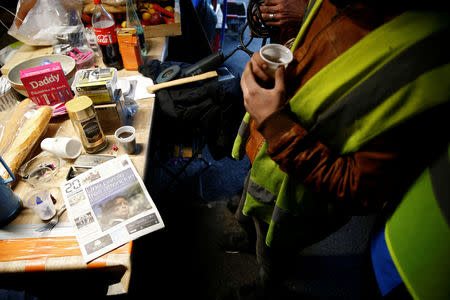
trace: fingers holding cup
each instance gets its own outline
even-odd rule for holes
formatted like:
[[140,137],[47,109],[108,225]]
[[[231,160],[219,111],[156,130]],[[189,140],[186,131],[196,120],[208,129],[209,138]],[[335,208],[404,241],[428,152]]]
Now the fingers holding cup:
[[289,63],[293,60],[293,56],[292,52],[288,48],[283,45],[279,44],[267,44],[260,49],[259,54],[260,58],[266,63],[267,67],[265,71],[270,78],[275,78],[275,73],[279,66],[283,66],[286,68]]

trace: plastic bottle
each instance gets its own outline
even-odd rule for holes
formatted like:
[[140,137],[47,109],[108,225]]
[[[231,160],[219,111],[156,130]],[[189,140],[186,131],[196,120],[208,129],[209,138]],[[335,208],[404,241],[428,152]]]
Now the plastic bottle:
[[115,29],[115,22],[113,17],[102,5],[100,0],[94,0],[95,7],[92,16],[92,26],[94,30],[98,43],[102,53],[102,57],[103,61],[106,66],[115,68],[119,70],[123,68],[123,64],[120,52]]
[[142,55],[146,55],[147,53],[146,45],[143,28],[140,21],[137,13],[134,7],[134,1],[132,0],[127,0],[126,5],[127,27],[131,27],[136,29],[137,34],[139,42],[140,49]]

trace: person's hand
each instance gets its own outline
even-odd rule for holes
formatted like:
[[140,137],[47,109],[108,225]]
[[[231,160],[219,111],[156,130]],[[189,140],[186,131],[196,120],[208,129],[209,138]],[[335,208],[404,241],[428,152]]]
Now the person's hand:
[[305,11],[307,0],[265,0],[261,6],[260,5],[260,10],[263,18],[267,25],[272,26],[280,27],[288,25],[297,25],[301,23]]
[[241,81],[241,87],[243,92],[244,104],[247,111],[255,121],[259,124],[263,121],[285,103],[285,93],[284,70],[283,66],[278,68],[275,74],[274,87],[270,89],[266,89],[259,85],[255,76],[261,75],[260,72],[264,72],[252,59],[247,64],[242,74]]
[[261,58],[259,51],[258,52],[254,52],[249,62],[252,66],[252,70],[253,74],[256,78],[258,81],[267,83],[268,82],[273,81],[273,78],[268,75],[266,71],[268,67],[267,63]]

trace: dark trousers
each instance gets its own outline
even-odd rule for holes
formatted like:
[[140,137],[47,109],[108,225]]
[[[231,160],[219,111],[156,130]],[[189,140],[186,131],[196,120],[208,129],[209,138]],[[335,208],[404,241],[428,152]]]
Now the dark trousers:
[[270,289],[278,287],[282,280],[286,278],[289,272],[290,267],[293,267],[295,259],[298,254],[301,250],[301,247],[297,247],[294,245],[289,245],[289,247],[268,247],[265,242],[266,237],[269,227],[267,223],[254,217],[247,216],[242,213],[247,192],[247,188],[250,175],[245,179],[243,192],[237,209],[235,213],[235,218],[247,234],[250,243],[255,244],[256,256],[257,262],[260,268],[257,280],[259,285],[260,285],[264,288]]
[[[294,271],[297,255],[310,243],[292,243],[285,247],[267,247],[265,240],[269,226],[268,224],[254,217],[246,216],[242,213],[245,201],[249,179],[249,174],[245,181],[242,195],[235,214],[235,218],[247,234],[250,242],[255,245],[256,255],[257,262],[259,266],[259,273],[257,277],[258,285],[272,292],[279,287],[284,279],[286,279],[290,271]],[[364,277],[361,281],[365,287],[365,293],[364,298],[377,300],[382,299],[412,299],[408,292],[403,284],[396,288],[390,293],[383,297],[378,288],[373,269],[369,249],[368,249],[366,258],[363,267],[365,271]],[[326,231],[317,232],[318,240],[327,236]],[[346,222],[344,216],[342,223],[336,222],[338,228]],[[333,230],[329,227],[330,231],[327,233],[331,234]]]

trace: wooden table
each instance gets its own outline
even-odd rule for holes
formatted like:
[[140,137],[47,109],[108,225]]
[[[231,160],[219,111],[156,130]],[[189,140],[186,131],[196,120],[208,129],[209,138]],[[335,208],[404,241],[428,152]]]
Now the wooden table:
[[[131,242],[87,264],[83,260],[75,236],[59,236],[57,237],[19,238],[0,240],[0,287],[5,288],[1,283],[12,277],[16,280],[21,280],[25,277],[29,284],[30,273],[39,275],[53,273],[58,275],[62,272],[66,276],[73,274],[88,274],[85,279],[90,281],[88,271],[94,270],[93,277],[97,281],[101,281],[97,274],[102,274],[108,286],[107,295],[127,293],[131,271],[130,257],[132,246]],[[154,97],[137,100],[139,107],[132,123],[136,130],[136,140],[140,151],[130,157],[140,176],[144,179],[147,167],[149,146],[152,123]],[[56,200],[56,208],[58,209],[64,204],[59,185],[65,181],[66,176],[73,161],[63,159],[63,164],[51,183],[45,184]],[[58,117],[51,120],[45,137],[64,136],[77,136],[68,117]],[[17,225],[33,227],[43,223],[38,216],[33,213],[31,209],[24,208],[17,217],[10,225]],[[154,59],[164,60],[166,50],[167,38],[151,38],[148,42],[150,46],[149,56]],[[23,50],[11,58],[18,63],[17,57],[21,59],[42,55],[49,49],[24,46]],[[21,199],[32,186],[27,182],[17,177],[14,191]],[[98,154],[112,154],[118,156],[125,153],[120,146],[117,152],[112,149],[116,143],[113,135],[106,135],[109,142],[108,147]],[[124,69],[118,72],[118,78],[140,74],[136,71],[128,71]],[[68,222],[67,213],[64,213],[61,218],[61,223]],[[30,280],[35,280],[39,281],[41,276],[32,276]],[[8,62],[5,66],[7,71],[12,65]],[[73,285],[73,293],[77,290],[77,285]],[[38,146],[35,155],[41,152]],[[9,283],[16,289],[14,282]]]

